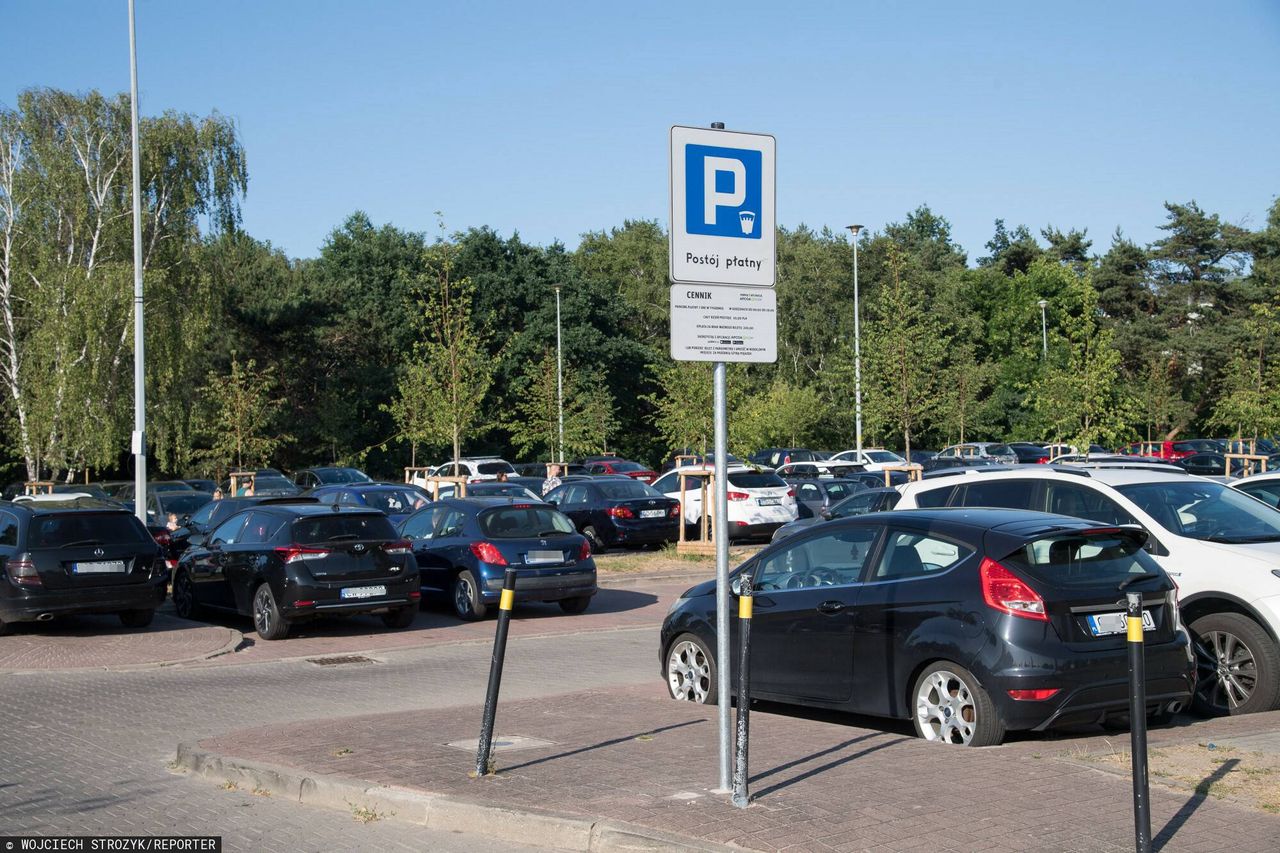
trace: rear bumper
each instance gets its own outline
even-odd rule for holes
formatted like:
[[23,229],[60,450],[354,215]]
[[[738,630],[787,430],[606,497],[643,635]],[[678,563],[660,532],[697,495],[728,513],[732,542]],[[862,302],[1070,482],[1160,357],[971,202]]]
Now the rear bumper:
[[[515,601],[520,602],[547,602],[593,595],[597,592],[597,573],[593,570],[585,572],[574,572],[555,575],[533,576],[517,576],[515,591]],[[503,577],[486,578],[482,597],[487,604],[499,601],[503,584]]]
[[113,613],[129,610],[153,610],[163,599],[166,591],[165,578],[156,578],[144,583],[106,587],[98,587],[69,590],[8,590],[13,594],[0,597],[0,619],[6,622],[36,622],[44,613],[54,616]]
[[748,524],[743,525],[732,521],[729,526],[729,540],[756,539],[769,539],[778,528],[789,522],[777,521],[775,522],[768,522]]
[[[326,583],[321,585],[289,583],[279,601],[280,610],[291,620],[318,613],[366,613],[384,611],[406,606],[417,606],[421,595],[416,572],[409,575],[340,583]],[[376,597],[357,599],[345,599],[341,597],[341,589],[365,587],[384,586],[387,593]],[[315,603],[300,606],[299,601]]]
[[632,527],[621,524],[615,524],[613,540],[610,544],[626,545],[659,544],[677,541],[679,534],[679,518],[671,518],[669,522],[661,525],[653,525],[642,527]]

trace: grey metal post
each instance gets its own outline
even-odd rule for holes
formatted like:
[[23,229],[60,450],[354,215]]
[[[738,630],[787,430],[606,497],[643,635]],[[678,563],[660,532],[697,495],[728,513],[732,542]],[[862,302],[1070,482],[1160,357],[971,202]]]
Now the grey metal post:
[[147,520],[145,420],[144,303],[142,256],[139,125],[136,47],[135,0],[128,0],[131,89],[132,192],[133,216],[134,294],[134,384],[135,420],[133,441],[135,453],[135,515],[145,524]]
[[561,302],[560,295],[561,285],[555,285],[556,303],[557,367],[558,419],[559,462],[564,463],[564,419],[563,396],[562,364],[561,325]]
[[1047,300],[1041,299],[1038,302],[1042,315],[1042,358],[1047,359],[1047,325],[1046,314]]
[[861,386],[860,355],[860,301],[858,277],[858,235],[863,225],[851,225],[846,227],[852,232],[853,238],[854,268],[855,353],[855,415],[857,462],[862,463],[863,438],[862,419]]
[[720,755],[720,790],[727,792],[731,790],[731,703],[730,670],[729,559],[727,492],[727,434],[726,363],[717,361],[714,365],[714,538],[716,557],[717,648],[716,652]]

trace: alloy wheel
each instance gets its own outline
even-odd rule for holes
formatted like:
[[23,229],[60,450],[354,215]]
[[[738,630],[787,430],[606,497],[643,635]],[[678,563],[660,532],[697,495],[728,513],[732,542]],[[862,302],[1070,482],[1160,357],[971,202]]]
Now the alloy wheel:
[[253,616],[256,630],[261,636],[270,633],[272,626],[272,608],[273,604],[270,591],[264,583],[258,590],[254,599]]
[[677,699],[699,703],[705,703],[711,687],[711,666],[708,657],[702,648],[693,641],[686,640],[678,643],[673,647],[668,659],[668,680],[672,696]]
[[459,576],[455,585],[454,595],[455,601],[455,608],[459,614],[468,614],[472,612],[472,604],[473,592],[470,577],[465,573]]
[[173,590],[173,597],[175,609],[179,615],[185,618],[191,615],[194,610],[194,593],[191,580],[186,573],[182,572],[175,580]]
[[1253,651],[1237,635],[1224,631],[1209,631],[1200,636],[1196,646],[1199,681],[1197,691],[1205,702],[1216,709],[1231,710],[1243,705],[1252,695],[1257,683],[1257,665]]
[[946,670],[940,670],[931,674],[920,686],[916,699],[916,712],[920,730],[925,738],[929,740],[967,746],[973,739],[978,723],[977,706],[971,688],[956,674]]

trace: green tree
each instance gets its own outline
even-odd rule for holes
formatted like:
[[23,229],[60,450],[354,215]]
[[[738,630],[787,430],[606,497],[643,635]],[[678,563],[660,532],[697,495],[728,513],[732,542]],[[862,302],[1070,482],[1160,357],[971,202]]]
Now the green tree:
[[523,456],[548,460],[564,460],[605,451],[616,429],[613,401],[607,390],[584,372],[567,365],[564,374],[564,447],[559,453],[560,410],[555,353],[548,349],[539,361],[529,363],[523,378],[513,416],[505,424],[511,435],[513,444]]
[[1280,433],[1280,365],[1272,358],[1277,343],[1280,339],[1280,306],[1272,304],[1255,304],[1252,308],[1250,319],[1245,322],[1246,341],[1234,351],[1225,375],[1225,386],[1206,425],[1223,428],[1238,437],[1255,439]]
[[204,413],[201,432],[206,448],[196,455],[206,465],[205,470],[221,473],[231,466],[238,468],[265,466],[278,448],[292,440],[292,436],[278,429],[279,419],[286,405],[278,395],[274,366],[258,369],[254,358],[242,364],[233,352],[228,373],[209,372],[202,390]]
[[795,385],[777,376],[769,387],[745,399],[739,408],[737,417],[730,427],[733,446],[737,449],[748,451],[771,446],[805,446],[816,442],[823,424],[828,419],[828,409],[818,389],[813,386]]

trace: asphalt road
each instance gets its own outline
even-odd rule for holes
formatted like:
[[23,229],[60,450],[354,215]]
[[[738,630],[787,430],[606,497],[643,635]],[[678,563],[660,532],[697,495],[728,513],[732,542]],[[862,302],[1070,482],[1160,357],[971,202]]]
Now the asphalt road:
[[[226,851],[438,850],[476,853],[523,848],[386,821],[363,824],[344,813],[273,800],[247,791],[226,791],[211,783],[168,770],[177,743],[268,723],[421,708],[444,708],[483,702],[491,647],[482,641],[423,648],[374,652],[376,662],[323,667],[303,660],[129,671],[12,673],[0,677],[0,834],[221,835]],[[656,677],[655,626],[512,640],[503,685],[504,698],[537,698],[597,687],[652,681]],[[406,751],[430,732],[390,731],[386,737],[403,741]],[[466,774],[474,757],[458,752],[458,774]]]

